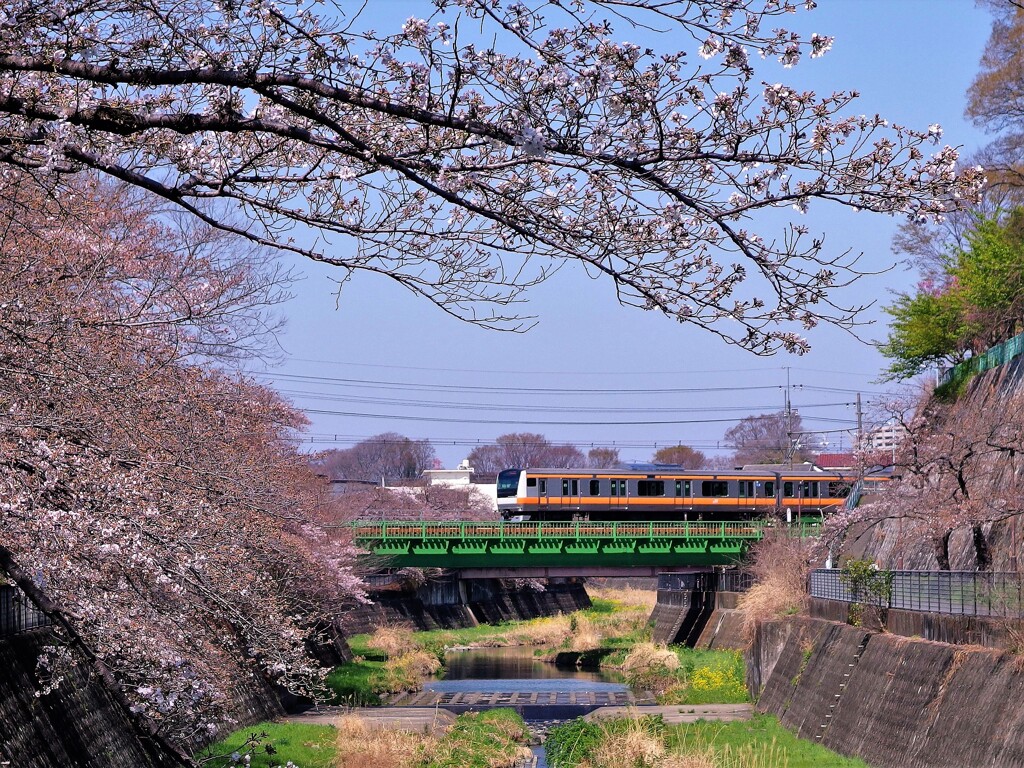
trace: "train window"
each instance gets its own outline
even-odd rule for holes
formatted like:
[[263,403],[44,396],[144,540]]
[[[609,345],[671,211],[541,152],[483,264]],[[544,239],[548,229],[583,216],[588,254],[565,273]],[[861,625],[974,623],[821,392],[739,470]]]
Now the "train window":
[[579,495],[578,484],[578,480],[576,479],[568,480],[570,479],[562,479],[562,496],[575,496]]
[[701,486],[701,495],[705,497],[723,497],[728,496],[728,483],[725,481],[702,481]]
[[689,497],[692,495],[691,488],[691,480],[675,480],[675,495],[678,497]]
[[753,481],[739,481],[738,485],[739,487],[739,496],[745,498],[747,497],[752,498],[755,496],[754,483]]
[[803,481],[802,486],[803,496],[806,498],[818,496],[818,483],[815,481]]
[[613,479],[611,482],[611,496],[626,496],[626,480],[617,480]]
[[794,497],[794,483],[788,481],[783,483],[783,497]]
[[528,477],[526,483],[527,487],[536,487],[537,485],[537,478],[533,477]]
[[596,479],[591,479],[589,483],[589,494],[592,496],[596,496],[600,495],[600,481]]
[[850,483],[833,481],[828,483],[828,493],[831,498],[844,498],[848,497],[851,491]]
[[546,484],[547,486],[547,482],[544,478],[539,481],[539,494],[546,495],[547,491]]
[[637,490],[638,496],[665,496],[665,485],[664,481],[652,480],[639,480]]
[[766,481],[764,484],[764,495],[767,497],[774,497],[775,493],[774,485],[774,481]]

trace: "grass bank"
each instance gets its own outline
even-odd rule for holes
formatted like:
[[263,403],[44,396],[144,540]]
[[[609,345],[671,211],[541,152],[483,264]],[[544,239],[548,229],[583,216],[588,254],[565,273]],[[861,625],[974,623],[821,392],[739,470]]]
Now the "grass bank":
[[249,766],[253,768],[409,768],[509,768],[530,751],[524,744],[528,733],[524,721],[512,710],[492,710],[484,713],[460,715],[448,732],[438,736],[397,730],[374,728],[372,723],[355,715],[341,716],[333,726],[290,723],[265,723],[237,731],[197,756],[210,768],[228,768],[232,766]]
[[726,723],[716,722],[700,722],[684,725],[666,726],[660,718],[623,719],[591,723],[578,719],[552,729],[546,743],[548,764],[553,768],[706,768],[868,768],[867,763],[839,755],[811,742],[799,739],[771,716],[755,716],[751,721]]

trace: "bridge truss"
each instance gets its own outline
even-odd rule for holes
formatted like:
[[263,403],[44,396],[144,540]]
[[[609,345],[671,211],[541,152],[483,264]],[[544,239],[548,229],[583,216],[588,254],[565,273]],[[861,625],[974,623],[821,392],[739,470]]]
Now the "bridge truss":
[[[381,567],[432,567],[454,569],[504,568],[629,567],[646,566],[673,567],[729,565],[741,559],[752,542],[762,539],[772,524],[761,521],[586,522],[453,522],[360,522],[349,525],[354,542],[370,554],[381,559]],[[794,536],[818,535],[821,522],[816,520],[782,526]]]

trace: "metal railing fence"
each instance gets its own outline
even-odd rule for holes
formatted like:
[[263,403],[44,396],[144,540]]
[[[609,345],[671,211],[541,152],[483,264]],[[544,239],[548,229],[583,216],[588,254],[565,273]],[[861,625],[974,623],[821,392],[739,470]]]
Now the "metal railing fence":
[[777,528],[801,536],[814,536],[820,533],[821,521],[816,517],[787,524],[761,521],[698,521],[592,522],[588,521],[538,522],[410,521],[353,522],[329,527],[350,530],[356,539],[475,539],[479,538],[510,539],[529,538],[533,539],[634,538],[655,538],[664,537],[697,538],[706,537],[752,539],[760,539],[767,529]]
[[812,572],[810,578],[810,593],[812,597],[846,602],[854,602],[888,608],[959,615],[993,616],[1012,618],[1024,617],[1024,574],[1007,572],[923,571],[892,571],[892,580],[888,595],[873,593],[856,595],[840,569],[820,569]]
[[52,624],[51,620],[17,587],[5,585],[0,587],[0,637],[8,636],[32,629]]
[[939,386],[945,385],[953,381],[960,380],[973,373],[979,373],[999,366],[1010,361],[1024,353],[1024,332],[990,348],[983,353],[941,371],[939,375]]
[[723,571],[688,573],[659,573],[658,578],[658,591],[746,591],[753,585],[754,579],[751,574],[736,570]]

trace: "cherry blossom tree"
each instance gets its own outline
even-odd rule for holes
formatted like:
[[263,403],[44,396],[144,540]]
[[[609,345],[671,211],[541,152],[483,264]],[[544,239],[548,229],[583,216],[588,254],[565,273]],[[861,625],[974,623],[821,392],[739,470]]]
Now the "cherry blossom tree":
[[214,730],[230,709],[229,693],[241,677],[255,674],[295,692],[316,696],[324,672],[306,651],[330,617],[332,602],[359,597],[359,582],[350,572],[353,549],[324,535],[324,492],[291,439],[304,420],[270,391],[219,369],[211,355],[257,347],[281,287],[273,267],[261,267],[255,253],[229,249],[216,235],[193,237],[151,217],[151,205],[136,192],[82,175],[59,187],[44,187],[9,169],[0,176],[0,444],[0,575],[17,584],[55,620],[58,640],[39,660],[44,691],[59,684],[65,664],[88,664],[131,714],[140,732],[166,756],[189,763],[181,745]]
[[950,540],[956,531],[968,532],[976,569],[988,570],[994,562],[988,532],[994,525],[1024,514],[1024,473],[1020,455],[1024,429],[1021,407],[1024,403],[1021,392],[989,383],[973,389],[952,404],[926,395],[917,404],[904,400],[891,403],[891,418],[905,428],[906,435],[894,454],[894,480],[868,502],[828,520],[828,536],[841,539],[853,528],[861,534],[895,520],[908,524],[907,536],[929,542],[938,568],[948,570],[951,566]]
[[[822,321],[850,327],[860,309],[835,294],[859,276],[856,254],[830,252],[823,237],[770,212],[825,203],[919,219],[940,217],[975,197],[983,179],[979,168],[956,169],[957,150],[941,144],[941,128],[893,126],[880,116],[856,114],[855,92],[815,93],[757,80],[752,60],[772,56],[787,66],[827,53],[833,38],[814,34],[807,40],[778,26],[778,18],[798,9],[793,0],[532,0],[502,4],[492,0],[434,0],[398,28],[377,31],[364,6],[291,0],[105,2],[10,0],[0,13],[0,162],[36,173],[64,176],[93,170],[152,192],[216,228],[339,267],[343,277],[366,272],[386,276],[458,317],[493,328],[522,329],[531,322],[514,307],[525,290],[570,262],[611,283],[620,303],[663,313],[760,354],[809,349],[803,333]],[[624,41],[639,34],[661,50]]]

